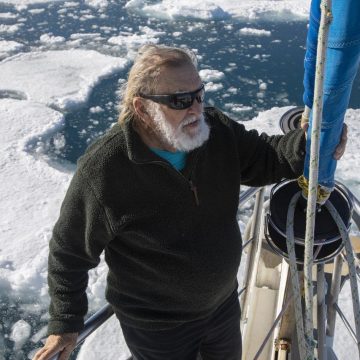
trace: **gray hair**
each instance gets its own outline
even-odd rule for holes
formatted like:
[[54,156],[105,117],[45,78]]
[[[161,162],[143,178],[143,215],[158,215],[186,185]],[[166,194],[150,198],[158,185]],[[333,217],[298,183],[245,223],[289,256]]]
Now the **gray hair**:
[[139,50],[129,74],[127,83],[124,84],[122,88],[122,100],[120,106],[121,110],[118,121],[120,125],[124,124],[128,119],[133,118],[136,120],[136,114],[133,105],[133,99],[141,93],[152,94],[156,93],[156,87],[161,70],[165,68],[175,68],[187,65],[191,65],[197,68],[197,62],[195,54],[188,49],[172,47],[161,45],[150,44],[142,46]]

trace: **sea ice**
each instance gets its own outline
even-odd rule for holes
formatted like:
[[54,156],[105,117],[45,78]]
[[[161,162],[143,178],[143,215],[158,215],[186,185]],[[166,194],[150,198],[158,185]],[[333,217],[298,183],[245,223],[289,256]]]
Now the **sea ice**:
[[[54,167],[45,161],[43,148],[48,138],[56,134],[64,124],[63,114],[49,108],[45,104],[62,104],[65,110],[74,100],[82,102],[86,100],[84,93],[90,92],[91,86],[103,76],[122,69],[127,64],[126,60],[105,56],[92,51],[59,51],[25,54],[0,63],[0,72],[5,75],[0,85],[4,89],[14,89],[7,94],[26,93],[28,97],[38,102],[22,101],[11,99],[0,99],[0,116],[2,120],[0,127],[0,148],[2,155],[0,159],[0,180],[2,185],[0,189],[1,207],[6,217],[1,217],[0,222],[2,245],[0,259],[0,282],[2,289],[7,289],[10,297],[18,294],[36,296],[46,292],[46,281],[48,242],[51,236],[51,229],[58,215],[59,208],[73,171],[73,166],[67,170],[58,166]],[[54,138],[55,148],[59,149],[64,146],[64,138],[57,134]],[[43,91],[33,98],[32,92]],[[27,153],[30,149],[34,150],[34,156]],[[50,81],[52,86],[46,87]],[[96,286],[92,290],[97,293]],[[38,87],[35,91],[30,89]]]
[[99,106],[95,106],[97,107],[92,107],[89,109],[90,113],[100,113],[104,111],[104,109]]
[[264,91],[267,90],[267,83],[261,82],[260,80],[259,85],[259,90],[260,90]]
[[31,332],[31,326],[27,322],[23,320],[18,320],[12,327],[10,338],[14,343],[14,351],[19,350],[29,337]]
[[63,8],[75,8],[80,6],[80,3],[79,2],[71,1],[66,1],[63,6],[65,7]]
[[159,43],[159,37],[164,35],[167,33],[155,30],[154,30],[146,26],[138,28],[142,34],[135,34],[132,32],[122,32],[119,36],[115,36],[108,39],[108,43],[115,45],[127,47],[125,48],[129,49],[136,49],[142,45],[150,43],[156,44]]
[[70,35],[70,39],[74,40],[81,39],[92,39],[96,38],[101,37],[101,34],[99,33],[74,33]]
[[242,35],[259,36],[271,36],[271,31],[269,31],[261,29],[249,28],[246,27],[241,29],[240,28],[239,33]]
[[227,0],[214,0],[192,1],[190,4],[188,0],[163,0],[154,4],[146,0],[131,0],[126,3],[126,8],[136,12],[143,16],[149,17],[156,17],[169,20],[177,18],[188,18],[206,20],[223,20],[231,17],[235,18],[253,20],[263,19],[274,21],[302,20],[307,19],[310,5],[310,0],[248,0],[239,1]]
[[109,1],[107,0],[85,0],[85,3],[90,6],[95,8],[99,8],[102,9],[107,7],[109,3]]
[[0,60],[6,57],[15,52],[19,51],[24,48],[24,45],[20,43],[14,41],[0,40]]
[[215,92],[221,90],[223,88],[223,84],[219,83],[213,83],[212,81],[205,83],[205,88],[206,92]]
[[32,9],[27,10],[33,15],[37,15],[42,13],[46,10],[43,8],[36,8]]
[[80,106],[86,101],[92,89],[101,79],[114,73],[125,69],[128,64],[128,60],[123,58],[119,58],[103,55],[95,51],[89,50],[75,50],[35,52],[20,54],[6,59],[0,63],[0,71],[2,78],[0,85],[0,91],[10,90],[13,91],[21,91],[26,94],[28,100],[35,101],[64,110],[68,110]]
[[12,25],[0,24],[0,34],[3,33],[9,34],[13,34],[17,32],[23,24],[14,24]]
[[24,9],[28,6],[34,4],[46,3],[57,2],[62,2],[65,0],[0,0],[0,3],[11,4],[17,6],[18,9]]
[[0,267],[0,281],[7,282],[11,290],[7,293],[10,297],[20,293],[33,296],[45,285],[47,262],[47,243],[51,234],[51,228],[57,216],[59,206],[70,178],[69,173],[61,172],[49,166],[46,162],[28,154],[27,147],[55,133],[62,128],[64,121],[63,115],[38,103],[8,99],[0,99],[0,116],[2,120],[0,124],[0,151],[2,155],[0,159],[0,180],[1,184],[0,193],[2,214],[7,214],[0,218],[0,227],[1,245],[0,262],[9,262],[11,267]]
[[175,0],[163,0],[161,3],[149,4],[145,1],[137,0],[129,0],[125,7],[134,11],[139,12],[145,16],[154,17],[165,19],[187,18],[207,20],[212,19],[218,19],[222,20],[230,17],[230,14],[223,10],[222,7],[209,1],[199,1],[190,3],[185,0],[173,1]]
[[13,13],[8,12],[6,13],[0,13],[0,20],[11,19],[15,19],[19,16],[18,15]]
[[234,113],[240,113],[252,110],[252,107],[250,106],[245,106],[242,104],[230,103],[226,103],[225,106],[225,108],[230,110]]
[[[62,109],[67,109],[75,104],[79,106],[85,101],[92,87],[103,77],[125,69],[128,60],[102,55],[94,51],[74,50],[23,54],[7,59],[0,63],[0,70],[2,77],[0,88],[0,116],[1,120],[0,125],[0,183],[0,208],[3,215],[0,219],[1,252],[0,257],[0,293],[6,292],[9,299],[21,298],[23,302],[32,301],[36,297],[40,313],[44,313],[48,306],[49,299],[47,295],[47,268],[48,246],[53,226],[58,216],[59,210],[74,169],[74,165],[54,163],[46,157],[46,144],[51,136],[56,150],[62,149],[66,140],[59,132],[65,123],[63,114],[46,106],[55,104]],[[90,308],[103,302],[106,267],[102,262],[96,272],[91,272],[89,284]],[[15,323],[12,333],[12,337],[18,350],[31,334],[31,328],[24,323]],[[31,311],[31,309],[23,306],[22,311]],[[29,99],[34,101],[16,100],[14,98]]]
[[223,79],[225,75],[224,74],[223,72],[217,70],[209,69],[203,69],[199,71],[199,74],[202,80],[206,82],[214,81],[218,81]]
[[65,42],[65,38],[61,36],[53,36],[46,34],[44,34],[40,36],[40,40],[42,43],[51,44],[57,44]]
[[0,3],[7,4],[15,5],[19,10],[27,8],[29,5],[38,4],[45,4],[55,2],[64,2],[64,0],[0,0]]

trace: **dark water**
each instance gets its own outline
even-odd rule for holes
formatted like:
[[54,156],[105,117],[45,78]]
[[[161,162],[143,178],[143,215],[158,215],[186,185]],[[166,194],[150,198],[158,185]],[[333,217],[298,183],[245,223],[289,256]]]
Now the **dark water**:
[[[25,51],[37,50],[40,45],[39,39],[41,35],[50,33],[55,36],[62,36],[68,40],[73,33],[100,33],[105,40],[92,40],[84,41],[75,47],[86,49],[95,49],[102,53],[117,56],[126,56],[127,48],[109,46],[106,42],[107,38],[119,35],[120,30],[138,34],[140,26],[146,26],[166,34],[159,36],[160,43],[177,46],[186,46],[195,50],[199,57],[199,69],[215,69],[224,72],[225,76],[220,82],[223,86],[219,91],[206,93],[206,103],[219,107],[235,119],[249,120],[259,112],[275,106],[302,105],[302,86],[304,47],[307,29],[305,22],[296,22],[276,23],[266,22],[248,23],[231,20],[208,21],[180,20],[167,22],[159,19],[148,19],[126,11],[123,7],[126,1],[121,1],[116,5],[111,3],[105,12],[106,17],[102,18],[98,11],[81,3],[77,6],[64,8],[63,3],[31,6],[25,9],[17,10],[10,6],[0,5],[0,13],[9,12],[18,13],[23,25],[16,34],[0,33],[0,39],[17,41],[26,45]],[[47,140],[45,146],[50,157],[58,161],[65,160],[74,163],[91,142],[106,131],[117,119],[119,98],[116,91],[126,77],[128,68],[100,82],[94,89],[87,103],[82,108],[66,113],[66,125],[62,132]],[[9,338],[12,325],[20,319],[26,320],[32,327],[32,335],[46,324],[46,311],[43,307],[39,311],[23,310],[24,299],[16,299],[0,294],[0,350],[0,359],[26,359],[29,352],[42,344],[29,341],[18,351],[13,351],[13,343]],[[271,31],[271,36],[239,36],[239,29],[249,27]],[[358,75],[355,82],[349,107],[360,108],[360,80]],[[235,112],[233,104],[250,108],[246,111]],[[259,82],[264,82],[268,85],[266,91],[259,91]],[[55,49],[65,49],[70,46],[67,43],[56,45]],[[13,24],[15,20],[1,19],[0,24]],[[56,145],[59,138],[65,139],[65,146],[61,147]],[[46,9],[42,13],[36,14],[30,11],[37,8]],[[100,113],[89,110],[95,107],[101,107]],[[79,20],[82,16],[93,17],[83,21]],[[36,305],[37,300],[33,298],[31,304]]]

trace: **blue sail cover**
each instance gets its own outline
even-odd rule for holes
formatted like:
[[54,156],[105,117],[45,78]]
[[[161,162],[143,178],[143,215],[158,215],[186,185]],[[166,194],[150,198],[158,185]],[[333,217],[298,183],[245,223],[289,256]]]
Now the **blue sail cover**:
[[[333,19],[330,25],[325,67],[323,114],[320,141],[319,176],[318,181],[319,185],[329,188],[334,188],[334,177],[337,161],[332,158],[335,149],[340,140],[345,114],[349,101],[353,82],[359,66],[360,54],[360,0],[333,0],[331,6]],[[304,78],[304,88],[303,102],[311,109],[313,104],[315,76],[317,41],[321,14],[320,5],[321,0],[313,0],[311,4],[310,17],[304,64],[305,69]],[[309,171],[312,116],[310,116],[310,124],[308,132],[305,163],[304,168],[304,176],[309,180]]]

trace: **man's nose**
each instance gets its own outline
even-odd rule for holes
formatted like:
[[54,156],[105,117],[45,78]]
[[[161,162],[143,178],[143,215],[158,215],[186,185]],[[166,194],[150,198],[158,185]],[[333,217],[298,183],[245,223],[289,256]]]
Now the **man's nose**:
[[188,110],[188,113],[191,114],[199,116],[204,110],[203,102],[197,100],[197,98],[195,98],[191,106]]

